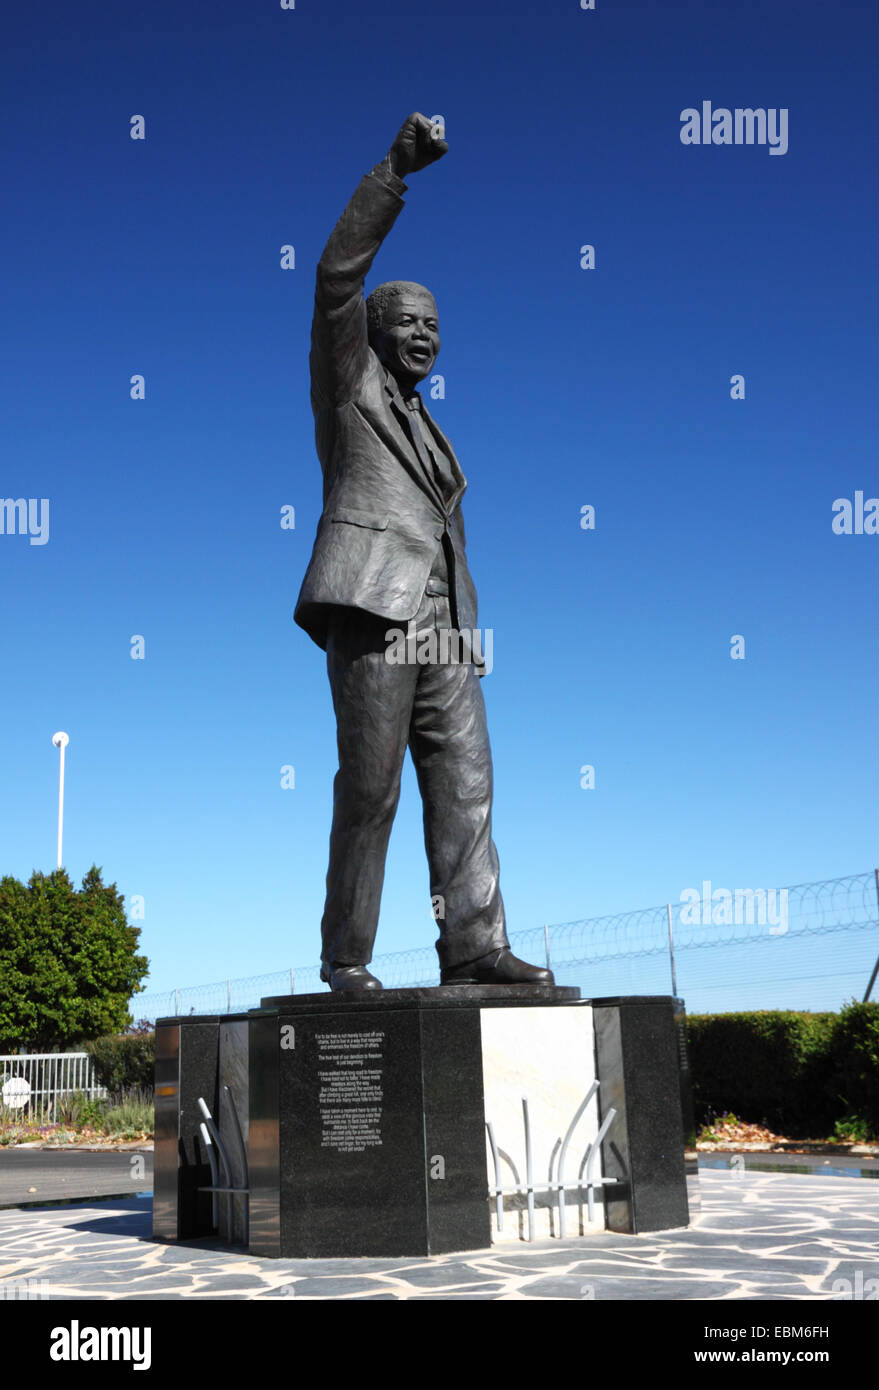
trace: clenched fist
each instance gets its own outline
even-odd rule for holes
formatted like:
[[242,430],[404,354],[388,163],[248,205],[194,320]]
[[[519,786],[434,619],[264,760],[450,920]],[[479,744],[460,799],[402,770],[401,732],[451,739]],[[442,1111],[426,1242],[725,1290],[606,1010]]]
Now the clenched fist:
[[410,115],[403,124],[387,156],[387,163],[391,171],[402,179],[441,158],[449,149],[448,143],[440,137],[429,119],[417,112]]

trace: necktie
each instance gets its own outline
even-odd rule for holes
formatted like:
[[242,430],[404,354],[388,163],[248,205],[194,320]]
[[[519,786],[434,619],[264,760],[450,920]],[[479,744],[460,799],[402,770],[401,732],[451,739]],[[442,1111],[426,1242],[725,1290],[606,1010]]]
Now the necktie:
[[448,489],[448,482],[441,465],[422,425],[421,412],[421,401],[417,392],[413,392],[405,399],[405,403],[410,413],[412,432],[416,439],[416,447],[421,444],[429,460],[432,471],[432,481],[444,497]]
[[[434,484],[443,500],[454,487],[453,478],[445,476],[441,463],[426,436],[427,432],[422,428],[421,411],[421,401],[416,391],[405,399],[405,403],[410,413],[410,419],[413,436],[416,442],[416,451],[421,444],[432,470]],[[430,581],[440,581],[441,586],[436,592],[449,594],[449,561],[446,551],[446,537],[437,548],[430,573]],[[457,624],[457,615],[453,621]]]

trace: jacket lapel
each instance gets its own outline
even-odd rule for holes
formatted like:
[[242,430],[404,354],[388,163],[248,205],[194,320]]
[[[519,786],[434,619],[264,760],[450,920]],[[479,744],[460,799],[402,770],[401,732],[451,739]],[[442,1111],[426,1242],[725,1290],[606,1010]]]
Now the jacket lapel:
[[433,471],[418,432],[412,425],[409,412],[390,374],[386,373],[385,388],[393,410],[394,420],[398,431],[405,441],[408,453],[415,456],[415,467],[407,460],[407,469],[421,488],[439,507],[441,512],[445,513],[445,504],[440,492],[433,480]]
[[459,464],[451,443],[427,411],[426,405],[422,398],[422,416],[451,463],[452,473],[456,488],[449,502],[450,511],[463,494],[467,487],[467,480]]
[[389,381],[389,374],[380,366],[383,379],[383,392],[388,408],[381,417],[373,420],[372,427],[412,479],[431,500],[435,500],[413,439],[408,422],[408,413],[401,398]]

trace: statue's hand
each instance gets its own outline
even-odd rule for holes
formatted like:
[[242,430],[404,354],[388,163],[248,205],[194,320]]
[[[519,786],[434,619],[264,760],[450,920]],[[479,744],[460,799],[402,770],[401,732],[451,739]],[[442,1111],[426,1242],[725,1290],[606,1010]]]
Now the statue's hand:
[[441,138],[429,119],[417,112],[410,115],[404,123],[391,147],[387,158],[390,170],[402,179],[441,158],[448,150],[448,143]]

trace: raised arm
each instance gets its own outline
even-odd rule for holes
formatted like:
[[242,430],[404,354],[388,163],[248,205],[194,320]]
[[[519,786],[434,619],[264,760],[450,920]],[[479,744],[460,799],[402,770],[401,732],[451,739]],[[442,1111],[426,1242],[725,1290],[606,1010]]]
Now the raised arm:
[[312,397],[318,409],[344,404],[354,397],[366,369],[368,354],[367,325],[362,286],[375,256],[403,206],[402,194],[407,191],[404,178],[441,158],[448,148],[428,119],[419,113],[412,113],[404,123],[384,160],[362,179],[327,242],[318,265],[312,331],[311,362]]

